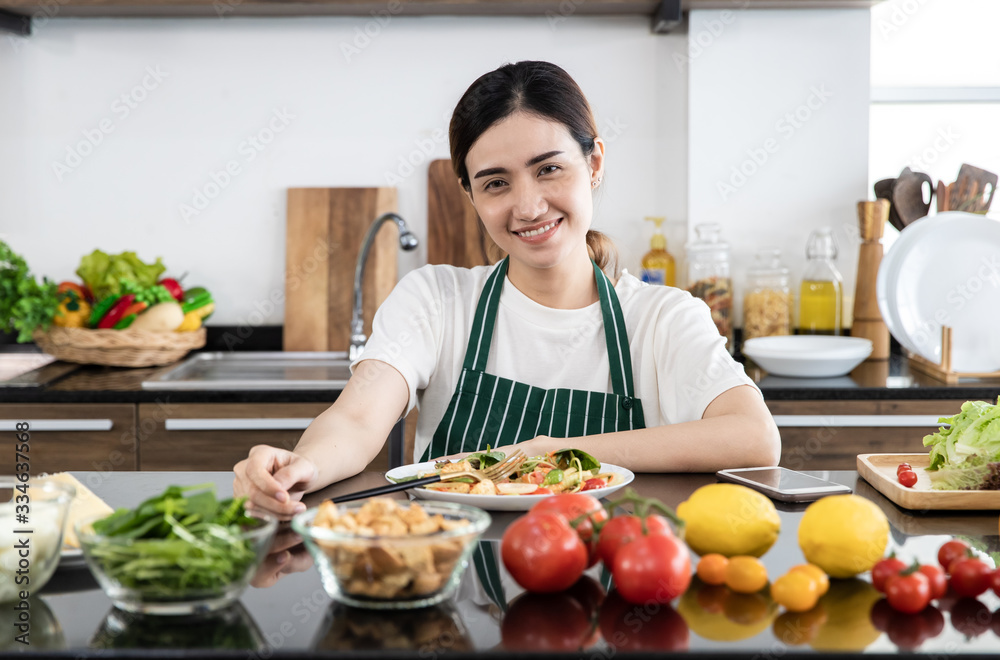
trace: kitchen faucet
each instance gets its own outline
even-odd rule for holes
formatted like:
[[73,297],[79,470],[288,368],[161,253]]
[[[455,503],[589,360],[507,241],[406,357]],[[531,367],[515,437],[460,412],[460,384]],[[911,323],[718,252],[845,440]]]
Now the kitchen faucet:
[[399,215],[390,212],[379,216],[373,223],[365,235],[359,253],[355,271],[349,359],[352,361],[360,357],[367,340],[364,330],[364,324],[362,304],[362,289],[363,273],[370,248],[379,229],[386,222],[392,220],[397,224],[399,231],[399,240],[400,248],[405,251],[410,251],[416,248],[419,243],[417,238],[409,230],[405,222]]

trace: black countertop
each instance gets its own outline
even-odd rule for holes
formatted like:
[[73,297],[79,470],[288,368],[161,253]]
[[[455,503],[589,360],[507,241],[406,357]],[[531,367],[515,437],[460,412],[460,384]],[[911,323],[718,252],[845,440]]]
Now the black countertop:
[[[142,403],[168,400],[175,403],[333,402],[338,393],[334,390],[271,389],[238,390],[170,391],[143,390],[141,383],[160,372],[174,367],[125,368],[77,365],[57,361],[28,375],[47,384],[33,387],[13,387],[0,382],[0,402],[11,403]],[[827,400],[930,400],[934,399],[995,401],[1000,393],[1000,380],[963,380],[953,386],[911,370],[905,357],[894,354],[890,359],[864,362],[847,375],[834,378],[792,378],[770,375],[748,360],[738,357],[769,401]]]
[[[467,569],[457,595],[437,607],[406,612],[384,612],[350,609],[332,602],[322,587],[318,573],[292,537],[293,559],[279,568],[267,563],[237,604],[207,622],[166,617],[139,617],[116,610],[83,566],[66,564],[32,603],[32,646],[22,650],[57,653],[64,657],[202,657],[212,655],[249,658],[326,656],[349,657],[453,657],[508,656],[527,643],[537,658],[557,655],[559,634],[568,624],[568,609],[559,606],[561,596],[524,595],[501,567],[502,596],[487,597],[473,568]],[[769,658],[815,657],[817,649],[831,657],[895,655],[910,650],[929,656],[995,657],[1000,651],[1000,599],[991,592],[974,599],[941,598],[935,610],[918,615],[893,614],[875,624],[869,612],[880,597],[864,577],[833,581],[821,609],[807,616],[784,614],[760,594],[734,598],[697,584],[670,606],[646,605],[615,609],[616,595],[598,609],[599,630],[575,656],[598,659],[681,650],[712,657]],[[906,560],[935,563],[937,548],[953,535],[961,535],[982,552],[995,552],[999,549],[996,512],[912,512],[898,508],[852,471],[813,473],[853,487],[856,493],[877,503],[891,524],[890,548]],[[217,483],[219,495],[231,495],[232,473],[82,473],[75,475],[113,506],[133,506],[171,484]],[[782,531],[775,545],[762,558],[772,580],[803,559],[795,533],[805,505],[778,505]],[[711,474],[641,475],[632,484],[638,492],[674,507],[700,486],[715,481]],[[384,483],[382,474],[371,471],[309,496],[310,506],[323,497]],[[517,513],[492,512],[493,523],[484,535],[485,542],[495,544]],[[0,648],[14,650],[10,624]],[[513,626],[511,621],[528,614],[531,626]],[[943,626],[936,636],[925,633],[934,621]],[[600,584],[598,568],[587,572]],[[609,639],[617,639],[618,649],[609,646]]]

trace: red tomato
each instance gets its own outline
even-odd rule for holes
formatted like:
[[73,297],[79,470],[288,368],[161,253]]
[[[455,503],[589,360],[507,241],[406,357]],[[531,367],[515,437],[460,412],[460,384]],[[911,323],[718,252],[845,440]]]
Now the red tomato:
[[607,485],[605,479],[601,478],[593,478],[585,480],[581,491],[585,491],[603,488]]
[[543,483],[545,477],[545,473],[540,470],[534,470],[529,474],[524,477],[524,481],[528,483],[541,484]]
[[179,302],[183,302],[184,295],[183,288],[177,280],[172,278],[164,278],[157,283],[164,286],[172,297]]
[[886,598],[882,598],[873,604],[869,617],[874,627],[881,632],[888,632],[891,615],[895,612],[889,604]]
[[574,651],[585,648],[591,636],[591,619],[582,606],[566,592],[543,594],[529,592],[521,594],[511,602],[501,624],[501,635],[503,647],[508,650],[521,651]]
[[925,628],[922,613],[906,613],[894,610],[889,613],[886,632],[889,639],[899,650],[910,651],[917,649],[928,637]]
[[687,547],[683,542],[672,535],[654,534],[640,537],[622,545],[615,555],[612,568],[612,575],[619,592],[627,601],[638,604],[666,603],[685,591],[690,583],[692,575],[690,557]]
[[930,588],[928,579],[925,575],[917,571],[909,574],[902,574],[890,577],[886,584],[886,595],[889,603],[896,611],[912,614],[918,613],[930,603]]
[[950,568],[951,576],[950,582],[952,590],[960,596],[975,598],[989,589],[992,583],[992,576],[993,570],[979,558],[968,558],[961,558],[952,563]]
[[[635,515],[620,515],[614,517],[603,525],[600,532],[597,551],[599,557],[606,567],[611,568],[618,550],[625,543],[642,536],[642,521]],[[663,534],[674,535],[667,518],[654,514],[646,517],[645,521],[647,534]]]
[[992,589],[996,595],[1000,596],[1000,569],[996,569],[991,575],[991,585]]
[[951,625],[968,638],[978,637],[991,627],[992,615],[987,606],[977,599],[966,597],[958,600],[953,606],[950,616]]
[[542,593],[558,592],[570,587],[582,574],[587,565],[587,548],[563,516],[550,512],[543,511],[530,513],[517,519],[506,529],[501,542],[501,556],[505,566],[517,583],[528,591]]
[[912,467],[908,462],[903,462],[898,465],[897,470],[897,476],[904,471],[912,471]]
[[553,492],[552,490],[546,487],[540,487],[531,493],[533,495],[548,494],[552,494]]
[[71,281],[65,281],[58,284],[57,293],[62,293],[68,290],[72,290],[79,296],[81,300],[87,301],[91,301],[93,297],[88,287]]
[[914,471],[905,470],[898,473],[898,480],[901,485],[908,488],[912,488],[917,482],[917,476]]
[[563,516],[568,522],[574,525],[578,535],[587,548],[588,554],[588,567],[596,564],[598,558],[597,549],[598,538],[594,531],[595,525],[599,526],[608,519],[608,514],[598,499],[592,496],[581,493],[562,493],[543,499],[532,507],[531,513],[550,512]]
[[938,552],[938,559],[939,563],[946,572],[950,573],[950,567],[953,562],[960,557],[964,557],[969,547],[965,542],[956,539],[947,542],[942,545]]
[[881,560],[875,564],[871,571],[872,584],[879,592],[886,593],[885,585],[888,578],[897,575],[907,567],[906,563],[895,557],[890,557]]
[[918,614],[922,618],[928,639],[940,635],[944,629],[945,623],[944,617],[941,611],[933,605],[930,605]]
[[937,599],[942,597],[947,593],[948,585],[947,577],[944,571],[940,566],[931,564],[927,565],[921,565],[918,570],[926,576],[927,576],[931,590],[931,599]]
[[608,595],[601,609],[599,618],[601,634],[612,651],[654,651],[660,654],[673,651],[687,651],[689,647],[689,630],[687,624],[681,615],[668,604],[636,605],[629,603],[616,591],[612,591]]

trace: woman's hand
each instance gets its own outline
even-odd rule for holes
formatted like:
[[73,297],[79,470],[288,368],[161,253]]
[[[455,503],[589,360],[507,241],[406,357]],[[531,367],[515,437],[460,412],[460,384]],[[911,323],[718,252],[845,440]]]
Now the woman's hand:
[[[567,443],[567,439],[555,439],[542,435],[529,440],[524,441],[513,445],[502,446],[490,449],[490,451],[502,452],[505,456],[509,456],[515,451],[519,450],[523,451],[526,456],[539,456],[551,451],[556,451],[552,447],[557,444],[560,446],[556,449],[561,449]],[[431,459],[435,461],[449,461],[453,462],[465,458],[471,454],[476,452],[464,452],[447,456]]]
[[290,451],[265,445],[256,445],[250,451],[248,457],[234,466],[234,496],[247,496],[247,509],[256,512],[265,512],[283,520],[305,510],[305,505],[300,501],[308,489],[309,484],[317,479],[318,473],[316,465],[305,457]]

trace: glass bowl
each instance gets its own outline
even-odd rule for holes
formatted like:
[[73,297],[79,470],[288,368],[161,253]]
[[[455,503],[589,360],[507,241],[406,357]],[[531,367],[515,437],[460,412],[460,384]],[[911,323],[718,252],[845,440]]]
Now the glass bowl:
[[235,541],[197,546],[182,539],[135,539],[102,535],[94,532],[93,523],[107,516],[102,515],[78,522],[75,528],[88,566],[102,588],[117,607],[128,612],[165,615],[189,615],[214,611],[228,606],[239,598],[266,554],[277,526],[277,520],[272,517],[257,517],[258,524],[241,530],[235,537]]
[[[421,509],[432,518],[439,516],[450,524],[460,521],[466,521],[453,528],[425,534],[387,535],[372,535],[364,530],[357,532],[336,530],[313,525],[319,509],[314,507],[292,518],[292,530],[301,535],[319,571],[324,588],[332,598],[352,606],[373,609],[410,609],[434,605],[451,596],[457,587],[478,539],[490,524],[490,515],[483,510],[463,504],[440,502],[413,503],[409,506]],[[338,514],[357,514],[370,499],[337,505]]]
[[72,486],[55,482],[22,481],[15,477],[0,477],[0,603],[21,602],[21,592],[37,593],[49,580],[58,566],[62,551],[63,535],[70,504],[76,493]]

